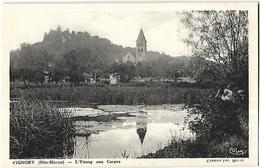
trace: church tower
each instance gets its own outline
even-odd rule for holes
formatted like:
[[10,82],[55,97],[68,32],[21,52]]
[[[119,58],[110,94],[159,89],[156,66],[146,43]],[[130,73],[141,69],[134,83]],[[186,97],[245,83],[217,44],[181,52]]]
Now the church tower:
[[147,42],[144,35],[142,28],[139,33],[138,37],[136,41],[136,63],[141,62],[143,62],[145,58],[147,50]]

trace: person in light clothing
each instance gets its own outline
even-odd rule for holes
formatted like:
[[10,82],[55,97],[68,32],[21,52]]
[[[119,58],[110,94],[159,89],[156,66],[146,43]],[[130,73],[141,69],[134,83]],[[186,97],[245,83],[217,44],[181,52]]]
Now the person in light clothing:
[[218,89],[217,93],[215,97],[215,98],[219,98],[224,101],[231,101],[233,98],[233,93],[231,89],[230,88],[230,84],[226,86],[228,87],[224,89],[222,88]]
[[221,97],[222,100],[225,101],[231,101],[233,98],[233,93],[230,89],[230,83],[227,87],[227,88],[224,89],[224,92],[222,96]]

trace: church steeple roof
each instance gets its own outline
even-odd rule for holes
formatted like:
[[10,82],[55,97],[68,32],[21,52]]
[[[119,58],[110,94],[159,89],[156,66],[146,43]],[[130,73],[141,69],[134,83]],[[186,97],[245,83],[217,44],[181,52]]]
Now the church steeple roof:
[[138,133],[141,144],[143,144],[143,143],[147,130],[146,128],[138,128],[137,131],[137,135]]
[[142,29],[142,27],[140,31],[137,39],[136,42],[141,42],[145,41],[146,43],[146,40]]

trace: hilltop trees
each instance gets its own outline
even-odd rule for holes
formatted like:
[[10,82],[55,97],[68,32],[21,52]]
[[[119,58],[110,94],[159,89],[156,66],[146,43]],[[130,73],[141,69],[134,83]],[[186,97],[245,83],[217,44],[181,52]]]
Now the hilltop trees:
[[57,82],[63,79],[67,78],[69,82],[71,82],[75,84],[79,84],[80,82],[84,80],[83,77],[83,72],[89,72],[93,77],[97,77],[101,73],[105,73],[106,70],[107,72],[107,68],[104,64],[104,63],[100,57],[91,53],[89,49],[83,48],[78,48],[72,50],[65,54],[61,56],[60,60],[56,60],[54,67],[51,71],[55,81]]

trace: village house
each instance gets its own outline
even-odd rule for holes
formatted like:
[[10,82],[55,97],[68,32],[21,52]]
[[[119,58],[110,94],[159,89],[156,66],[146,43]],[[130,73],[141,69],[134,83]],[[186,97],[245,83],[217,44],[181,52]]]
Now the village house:
[[86,83],[95,84],[97,82],[95,78],[90,74],[86,72],[83,72],[82,75],[84,79],[85,84]]
[[95,78],[90,78],[90,84],[95,84],[97,82]]
[[87,72],[83,72],[82,75],[84,79],[84,82],[87,82],[85,83],[90,82],[92,76],[88,73]]
[[139,77],[135,77],[129,81],[132,82],[151,82],[154,81],[152,82],[158,81],[156,78],[152,77],[145,77],[137,76]]
[[113,73],[109,75],[109,81],[110,85],[115,85],[119,82],[120,78],[119,74],[115,73]]
[[179,77],[177,82],[183,82],[192,83],[196,83],[196,80],[191,77]]

